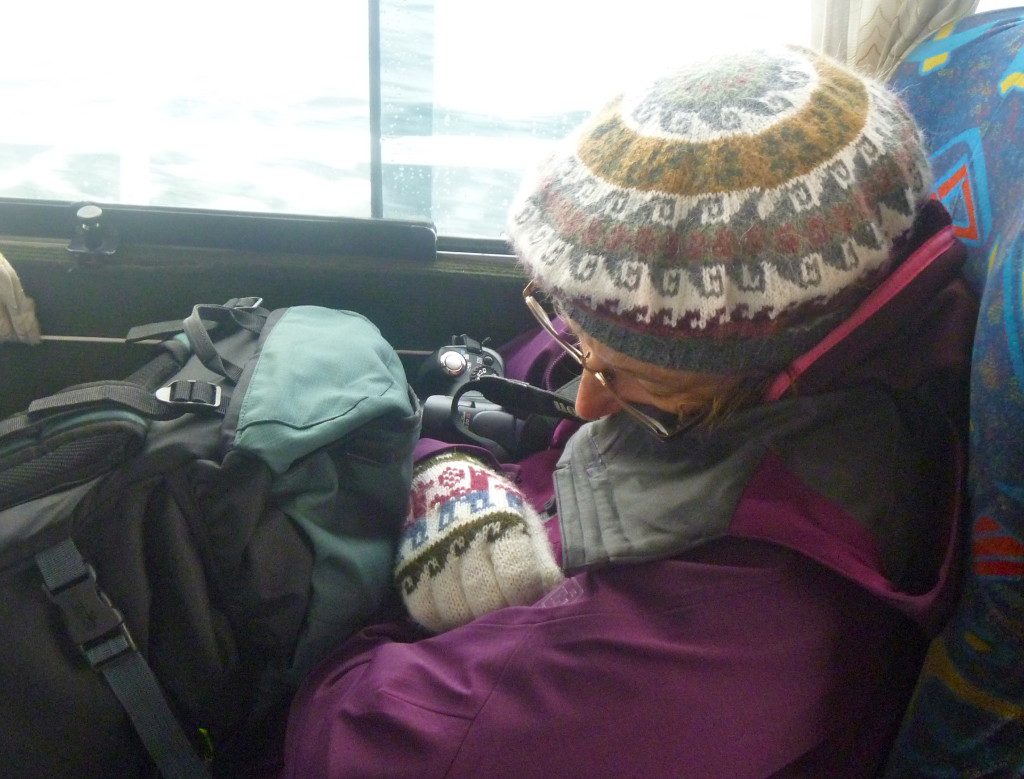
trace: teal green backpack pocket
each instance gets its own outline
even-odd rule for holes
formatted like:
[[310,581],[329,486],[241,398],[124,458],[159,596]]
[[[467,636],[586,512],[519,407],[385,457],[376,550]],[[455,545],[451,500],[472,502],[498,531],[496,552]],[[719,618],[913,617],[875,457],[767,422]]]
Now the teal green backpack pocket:
[[239,409],[234,447],[252,453],[268,464],[275,473],[283,473],[294,461],[379,419],[404,419],[417,413],[417,401],[409,391],[401,361],[369,319],[352,312],[301,305],[284,310],[282,317],[268,319],[265,338],[248,376],[244,372],[238,387],[244,396]]
[[351,633],[381,607],[388,589],[399,530],[407,505],[413,447],[419,434],[420,412],[418,400],[408,385],[400,359],[372,322],[355,312],[300,305],[271,314],[263,330],[259,351],[242,372],[224,430],[235,429],[228,447],[262,460],[274,474],[275,503],[303,532],[313,548],[314,563],[306,622],[296,647],[291,673],[300,677],[342,637]]

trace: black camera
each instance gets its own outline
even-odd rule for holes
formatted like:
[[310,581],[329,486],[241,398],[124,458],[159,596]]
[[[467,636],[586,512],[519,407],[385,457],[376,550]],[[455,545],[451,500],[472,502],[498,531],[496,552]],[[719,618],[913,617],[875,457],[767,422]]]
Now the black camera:
[[434,395],[453,395],[463,383],[485,376],[504,376],[504,362],[498,352],[486,346],[487,338],[482,343],[463,333],[459,336],[453,336],[449,345],[439,348],[425,359],[420,368],[415,385],[418,394],[424,398]]
[[520,456],[533,449],[531,445],[524,449],[524,433],[527,423],[499,405],[486,400],[481,393],[470,391],[462,395],[453,409],[453,396],[431,395],[423,402],[422,436],[452,443],[467,443],[481,446],[492,452],[500,462]]
[[514,460],[546,447],[560,418],[575,418],[571,401],[527,384],[504,378],[504,363],[499,353],[464,334],[453,338],[451,344],[440,348],[426,358],[419,371],[415,388],[423,401],[422,436],[454,443],[469,443],[487,448],[500,461]]

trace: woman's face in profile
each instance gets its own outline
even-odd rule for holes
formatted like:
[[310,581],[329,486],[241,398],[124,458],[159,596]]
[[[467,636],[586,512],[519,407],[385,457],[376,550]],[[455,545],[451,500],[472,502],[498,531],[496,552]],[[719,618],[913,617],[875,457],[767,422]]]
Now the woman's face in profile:
[[595,419],[621,411],[621,402],[593,376],[593,371],[603,372],[622,401],[640,405],[651,406],[678,416],[687,416],[707,410],[714,399],[726,396],[740,384],[741,378],[716,374],[672,370],[640,361],[616,351],[582,333],[570,322],[586,360],[587,369],[583,373],[576,400],[576,413],[584,419]]

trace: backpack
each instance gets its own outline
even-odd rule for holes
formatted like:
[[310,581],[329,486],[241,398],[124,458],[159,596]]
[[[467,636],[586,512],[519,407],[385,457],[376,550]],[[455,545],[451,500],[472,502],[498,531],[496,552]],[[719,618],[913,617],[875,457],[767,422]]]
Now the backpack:
[[291,693],[308,670],[333,646],[387,605],[395,544],[407,506],[413,448],[420,430],[420,407],[398,356],[373,324],[357,313],[310,306],[265,310],[258,299],[244,297],[219,306],[198,305],[184,321],[148,325],[129,332],[129,341],[160,339],[159,354],[127,379],[79,385],[32,403],[26,411],[0,422],[0,632],[0,709],[4,710],[0,764],[21,776],[188,776],[252,772],[279,735]]

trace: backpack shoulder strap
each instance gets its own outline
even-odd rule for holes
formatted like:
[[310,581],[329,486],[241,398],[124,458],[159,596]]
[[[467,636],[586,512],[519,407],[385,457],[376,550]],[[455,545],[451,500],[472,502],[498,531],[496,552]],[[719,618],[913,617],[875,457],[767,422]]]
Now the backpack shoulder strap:
[[99,588],[94,570],[86,563],[72,540],[66,540],[37,554],[35,560],[42,577],[47,595],[61,610],[68,633],[93,669],[102,675],[127,713],[139,737],[163,777],[186,779],[209,776],[206,766],[192,747],[172,712],[153,672],[135,645],[120,614]]

